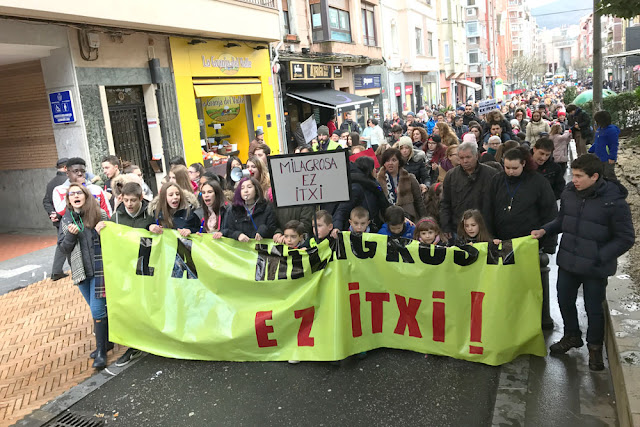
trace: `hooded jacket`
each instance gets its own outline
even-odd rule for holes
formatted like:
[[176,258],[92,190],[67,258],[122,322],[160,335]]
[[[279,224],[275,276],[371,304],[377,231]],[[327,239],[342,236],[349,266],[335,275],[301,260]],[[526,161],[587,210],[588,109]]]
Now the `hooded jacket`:
[[369,213],[369,218],[372,223],[372,232],[376,232],[382,226],[384,213],[386,209],[390,204],[385,195],[379,183],[371,177],[366,177],[355,165],[351,167],[351,200],[339,204],[333,217],[333,226],[339,230],[347,230],[351,211],[355,207],[360,206],[364,207]]
[[[574,132],[580,132],[582,139],[589,140],[593,135],[593,131],[591,127],[591,120],[589,116],[586,112],[579,108],[578,107],[573,115],[567,115],[568,122]],[[576,123],[580,128],[575,128]]]
[[526,141],[530,142],[530,145],[533,146],[537,140],[541,137],[539,133],[550,133],[550,128],[549,123],[542,119],[537,122],[533,121],[533,120],[529,122],[526,128],[526,135],[525,137]]
[[149,202],[143,199],[141,203],[141,208],[139,213],[133,217],[127,213],[124,203],[120,203],[117,207],[114,213],[110,219],[113,222],[135,228],[148,229],[151,224],[155,223],[155,219],[152,213],[148,211]]
[[571,133],[566,131],[562,134],[558,134],[550,135],[549,138],[553,141],[554,145],[553,157],[556,162],[561,163],[568,163],[568,146],[571,139]]
[[618,139],[620,130],[616,125],[608,125],[607,127],[596,129],[593,145],[589,148],[588,153],[594,153],[603,162],[608,162],[608,160],[617,160],[617,156],[619,141]]
[[635,236],[630,209],[625,199],[628,193],[625,187],[618,183],[605,180],[601,178],[594,184],[595,188],[591,191],[585,190],[578,192],[573,183],[569,183],[562,195],[560,210],[556,219],[543,227],[547,233],[563,233],[557,257],[557,263],[560,268],[576,274],[605,278],[614,274],[617,269],[617,259],[634,245]]
[[419,184],[430,184],[430,177],[429,172],[426,168],[425,160],[426,156],[422,150],[418,150],[414,149],[411,157],[404,166],[404,169],[408,172],[414,175],[417,180]]
[[[490,234],[501,240],[506,240],[529,235],[531,231],[539,228],[556,218],[558,210],[554,193],[548,181],[540,173],[525,170],[519,177],[510,177],[504,172],[499,173],[493,177],[486,193],[482,211],[486,225]],[[542,239],[540,243],[541,248],[547,253],[555,253],[556,239],[555,233]]]

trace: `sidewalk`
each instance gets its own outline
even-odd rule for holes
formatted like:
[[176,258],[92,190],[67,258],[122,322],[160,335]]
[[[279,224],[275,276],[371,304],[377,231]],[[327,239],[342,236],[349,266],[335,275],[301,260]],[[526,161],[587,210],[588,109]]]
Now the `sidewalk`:
[[[6,278],[15,282],[14,290],[0,296],[0,426],[10,425],[91,376],[96,372],[91,366],[90,353],[95,347],[95,340],[92,331],[92,321],[87,304],[69,277],[55,282],[47,279],[31,284],[20,284],[17,276]],[[0,272],[11,272],[7,266],[23,268],[32,266],[34,255],[40,253],[39,263],[46,261],[49,268],[50,249],[42,256],[43,248],[49,248],[55,244],[56,236],[0,235]],[[125,351],[116,345],[114,352],[110,352],[108,364],[114,361]]]

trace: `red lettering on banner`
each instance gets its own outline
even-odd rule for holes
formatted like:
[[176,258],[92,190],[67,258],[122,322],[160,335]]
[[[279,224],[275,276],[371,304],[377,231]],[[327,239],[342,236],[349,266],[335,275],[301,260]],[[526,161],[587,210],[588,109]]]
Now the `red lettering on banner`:
[[255,322],[255,328],[257,341],[260,348],[277,346],[277,340],[269,338],[269,334],[274,332],[274,328],[270,325],[266,325],[266,320],[272,320],[272,311],[260,311],[256,313]]
[[[433,335],[432,340],[439,342],[445,342],[445,303],[441,302],[433,301],[433,312],[432,317]],[[432,295],[433,299],[445,299],[445,291],[434,291]]]
[[313,306],[302,310],[296,310],[294,313],[296,319],[302,318],[301,323],[298,333],[298,346],[300,347],[305,346],[314,347],[314,338],[310,336],[311,330],[313,325],[315,310]]
[[399,316],[396,328],[393,332],[400,335],[404,335],[405,329],[409,328],[409,336],[414,337],[421,338],[422,336],[416,317],[419,308],[422,301],[418,299],[409,298],[409,304],[407,305],[405,296],[395,295],[397,304],[399,311]]
[[[482,343],[482,306],[485,293],[481,292],[471,292],[471,305],[470,328],[470,341]],[[483,347],[479,346],[470,346],[470,354],[483,354]]]
[[[349,298],[351,314],[352,334],[353,338],[362,336],[361,312],[360,311],[360,293],[353,293],[355,294],[350,294]],[[349,291],[359,290],[359,282],[350,282],[348,286]]]
[[390,297],[389,293],[374,293],[366,292],[366,301],[371,302],[371,313],[372,329],[372,333],[382,333],[383,325],[383,302],[390,302]]

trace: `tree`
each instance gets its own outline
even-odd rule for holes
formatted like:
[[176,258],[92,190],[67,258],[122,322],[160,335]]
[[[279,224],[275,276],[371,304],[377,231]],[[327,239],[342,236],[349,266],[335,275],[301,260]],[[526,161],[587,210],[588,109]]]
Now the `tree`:
[[600,0],[597,4],[598,12],[602,15],[612,15],[621,18],[625,18],[629,19],[637,15],[639,11],[638,8],[637,2],[633,1],[625,0]]
[[589,59],[580,58],[575,60],[574,60],[572,64],[572,68],[576,71],[578,80],[586,80],[589,74],[588,70],[592,67],[592,63]]
[[514,88],[523,87],[532,82],[535,75],[544,73],[543,65],[538,63],[534,56],[517,55],[515,56],[510,56],[506,61],[507,74],[508,74],[510,82],[514,84]]

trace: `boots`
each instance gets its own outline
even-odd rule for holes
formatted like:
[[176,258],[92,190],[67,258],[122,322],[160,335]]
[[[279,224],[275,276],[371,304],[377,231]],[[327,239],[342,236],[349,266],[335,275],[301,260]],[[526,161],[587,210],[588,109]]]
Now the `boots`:
[[589,366],[590,370],[595,371],[599,371],[604,370],[603,355],[603,346],[601,345],[588,344],[587,346],[589,351]]
[[540,263],[541,279],[543,295],[542,316],[542,330],[553,330],[554,326],[553,320],[550,314],[549,287],[549,275],[550,269],[548,266],[549,262],[549,258],[547,254],[543,252],[539,252]]
[[[108,327],[107,329],[107,352],[113,350],[114,346],[114,343],[110,341],[109,340]],[[90,358],[94,360],[97,354],[97,349],[90,353]],[[108,316],[103,319],[103,320],[107,322],[108,325]],[[94,328],[94,332],[95,334],[95,330]]]
[[92,367],[98,369],[102,369],[106,367],[107,361],[107,350],[108,328],[108,321],[106,317],[105,318],[97,320],[94,319],[94,328],[96,339],[96,348],[97,346],[96,355]]

